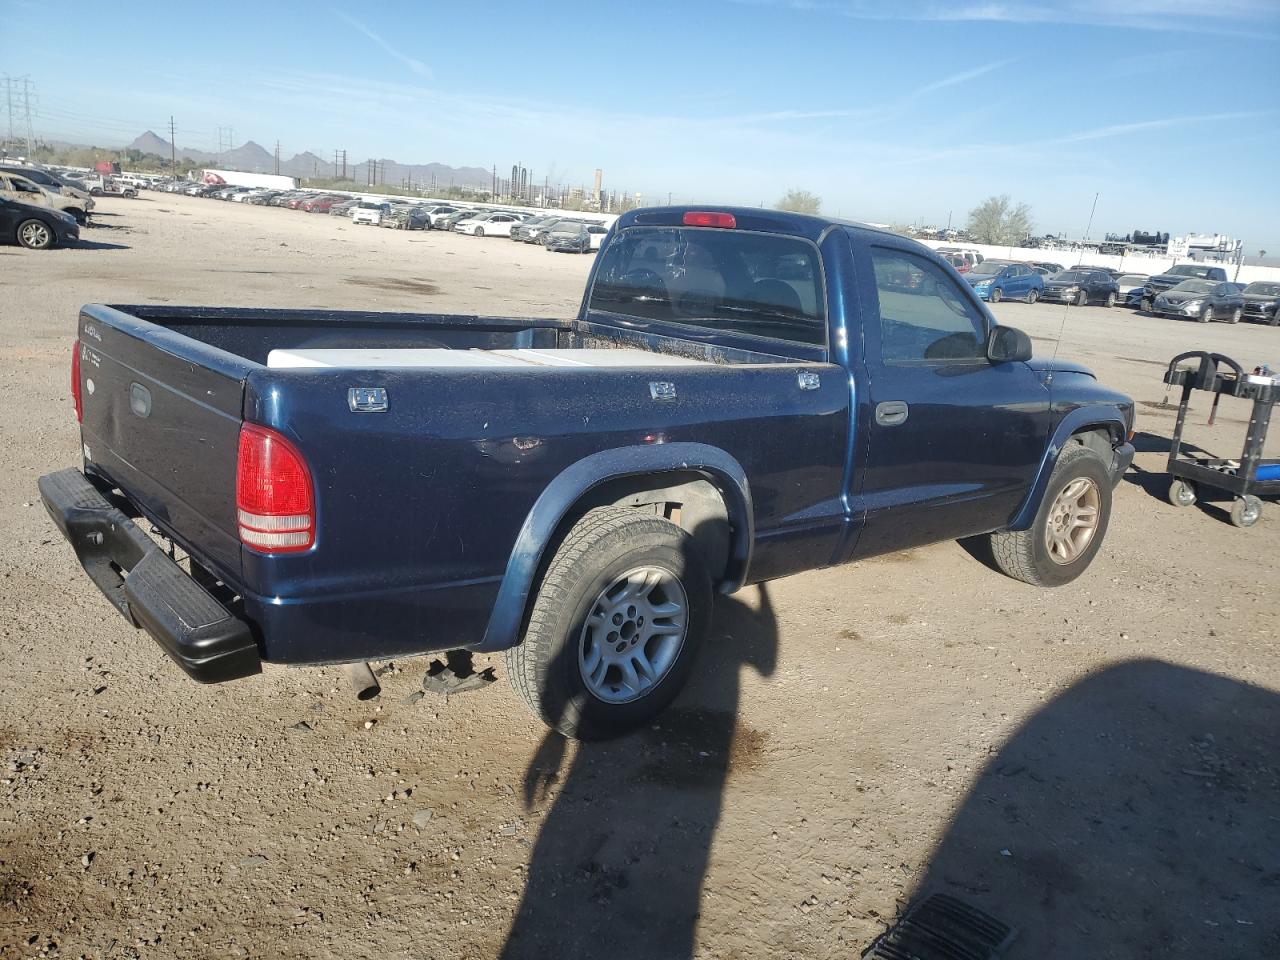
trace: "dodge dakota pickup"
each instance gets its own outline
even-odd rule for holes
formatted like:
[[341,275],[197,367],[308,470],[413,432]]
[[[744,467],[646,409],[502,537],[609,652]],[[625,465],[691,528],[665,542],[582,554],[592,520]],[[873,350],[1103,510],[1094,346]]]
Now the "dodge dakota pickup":
[[985,538],[997,568],[1032,585],[1057,586],[1077,578],[1097,555],[1107,529],[1114,486],[1132,459],[1133,403],[1073,362],[1034,359],[1028,335],[998,324],[953,266],[915,242],[855,223],[756,209],[667,207],[631,211],[618,220],[594,263],[577,317],[561,319],[86,304],[70,361],[83,464],[40,478],[42,500],[89,576],[132,625],[145,629],[195,681],[226,681],[260,672],[262,664],[346,664],[452,649],[503,651],[509,680],[539,718],[572,737],[608,737],[644,723],[672,700],[689,674],[717,592],[945,539]]

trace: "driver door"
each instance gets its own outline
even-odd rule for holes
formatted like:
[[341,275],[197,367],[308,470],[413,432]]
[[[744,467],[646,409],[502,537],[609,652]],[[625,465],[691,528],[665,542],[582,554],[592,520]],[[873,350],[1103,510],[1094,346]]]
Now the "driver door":
[[865,509],[866,521],[854,555],[866,556],[1003,528],[1025,497],[1041,461],[1049,427],[1051,394],[1036,372],[1024,362],[992,363],[985,355],[991,321],[970,291],[962,289],[947,272],[914,247],[887,237],[855,244],[870,396],[860,402],[859,427],[867,446],[860,484],[855,483],[855,513]]

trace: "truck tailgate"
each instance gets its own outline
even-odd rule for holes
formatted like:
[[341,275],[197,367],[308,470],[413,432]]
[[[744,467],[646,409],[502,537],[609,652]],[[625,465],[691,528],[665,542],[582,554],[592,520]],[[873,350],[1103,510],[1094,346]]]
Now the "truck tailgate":
[[232,580],[239,581],[240,553],[235,514],[236,466],[243,396],[242,360],[211,347],[114,309],[95,306],[81,313],[79,337],[83,449],[87,471],[103,476],[122,489],[144,513],[196,557]]

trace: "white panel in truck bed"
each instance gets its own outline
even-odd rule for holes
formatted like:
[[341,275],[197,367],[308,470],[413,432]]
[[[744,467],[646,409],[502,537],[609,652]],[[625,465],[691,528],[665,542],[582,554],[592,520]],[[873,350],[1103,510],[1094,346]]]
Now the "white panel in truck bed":
[[268,353],[267,366],[271,368],[331,368],[354,369],[405,368],[582,367],[660,367],[700,365],[703,361],[633,349],[523,349],[488,351],[435,348],[351,348],[347,349],[315,349],[273,350]]
[[594,349],[520,349],[491,351],[495,355],[517,358],[522,361],[542,366],[632,367],[659,367],[693,365],[701,365],[705,361],[636,349],[624,348],[616,349],[606,348]]

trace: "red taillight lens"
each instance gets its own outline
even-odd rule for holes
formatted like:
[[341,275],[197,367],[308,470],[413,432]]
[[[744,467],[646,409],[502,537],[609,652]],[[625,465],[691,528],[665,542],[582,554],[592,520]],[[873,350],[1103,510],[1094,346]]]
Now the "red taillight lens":
[[720,228],[736,228],[736,219],[733,214],[721,212],[690,211],[683,214],[683,224],[687,226],[713,227]]
[[83,416],[83,404],[81,380],[81,344],[77,339],[73,345],[73,353],[71,367],[71,382],[72,394],[77,422],[82,422]]
[[310,472],[300,453],[279,432],[245,423],[240,432],[237,471],[237,512],[239,537],[243,544],[264,553],[299,552],[310,548],[314,544],[315,521],[315,502]]

